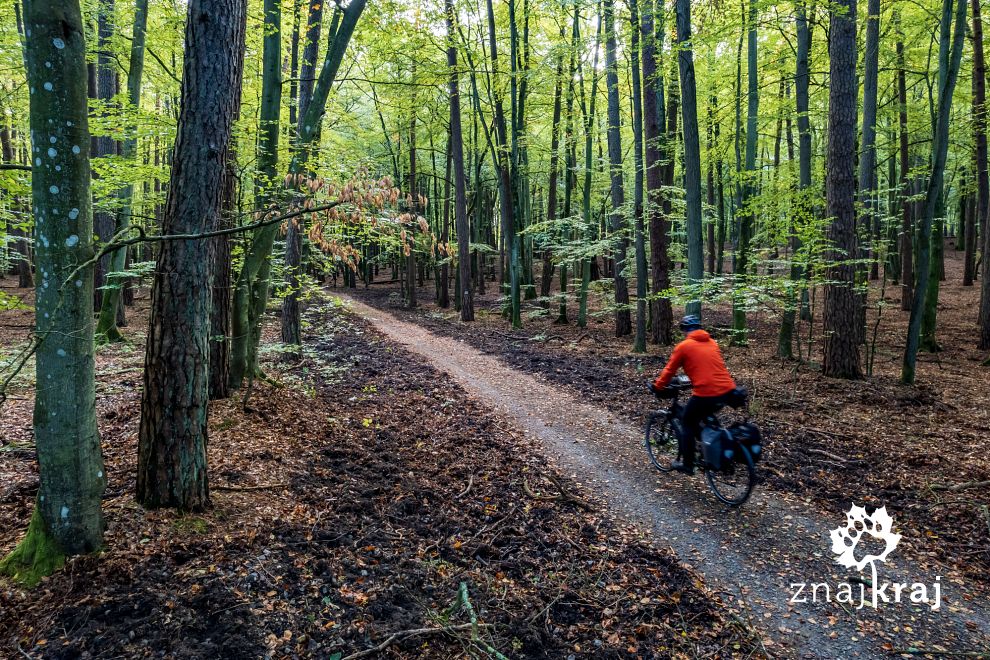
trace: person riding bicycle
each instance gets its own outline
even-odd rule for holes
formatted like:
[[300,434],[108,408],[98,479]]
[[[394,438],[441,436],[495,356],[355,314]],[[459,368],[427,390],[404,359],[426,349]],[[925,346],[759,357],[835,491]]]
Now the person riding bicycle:
[[676,346],[663,370],[652,384],[653,391],[658,394],[667,387],[681,367],[692,382],[693,394],[685,405],[682,422],[684,431],[678,439],[680,453],[684,460],[672,462],[672,469],[693,475],[696,442],[702,421],[723,405],[732,405],[737,399],[736,384],[727,369],[718,345],[702,327],[698,315],[687,315],[678,325],[687,338]]

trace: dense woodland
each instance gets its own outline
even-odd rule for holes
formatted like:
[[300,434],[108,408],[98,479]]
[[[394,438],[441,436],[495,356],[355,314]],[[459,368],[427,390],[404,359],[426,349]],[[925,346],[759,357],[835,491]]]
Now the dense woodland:
[[[283,366],[301,361],[325,288],[383,290],[393,308],[426,307],[470,325],[478,315],[510,338],[540,328],[571,338],[600,327],[626,355],[667,355],[681,313],[700,314],[726,347],[773,346],[767,355],[819,379],[880,380],[878,355],[906,389],[938,377],[920,366],[945,348],[946,313],[956,320],[951,339],[990,355],[990,219],[984,42],[980,0],[765,2],[761,0],[336,0],[3,0],[0,16],[0,272],[0,311],[33,313],[32,325],[0,342],[0,419],[14,427],[11,407],[28,393],[38,478],[27,529],[11,530],[0,572],[30,586],[61,568],[68,558],[105,548],[106,434],[99,430],[97,363],[127,346],[144,354],[136,391],[136,472],[130,497],[144,508],[200,514],[211,509],[211,409],[269,398]],[[973,288],[966,302],[944,296],[949,285]],[[986,381],[987,361],[966,366]]]

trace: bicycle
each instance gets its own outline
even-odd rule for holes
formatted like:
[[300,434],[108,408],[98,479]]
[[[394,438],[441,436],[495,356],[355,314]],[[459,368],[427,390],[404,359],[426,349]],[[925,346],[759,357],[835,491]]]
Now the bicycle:
[[[696,466],[703,470],[709,487],[720,501],[730,506],[740,506],[748,499],[756,483],[755,462],[763,455],[759,429],[748,421],[725,428],[716,414],[725,406],[719,406],[718,410],[702,422],[702,434],[706,428],[721,432],[720,465],[713,465],[707,460],[700,442],[696,439]],[[682,419],[684,407],[680,401],[680,394],[693,388],[690,380],[683,376],[674,378],[666,392],[654,392],[658,397],[669,396],[671,403],[669,407],[652,413],[648,416],[644,443],[651,462],[661,472],[669,473],[672,469],[671,463],[680,456],[677,437],[683,432]],[[745,394],[741,393],[740,407],[745,406]]]

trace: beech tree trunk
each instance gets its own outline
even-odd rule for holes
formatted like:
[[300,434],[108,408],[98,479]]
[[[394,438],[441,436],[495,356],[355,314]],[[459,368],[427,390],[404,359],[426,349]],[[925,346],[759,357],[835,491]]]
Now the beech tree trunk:
[[662,154],[659,143],[663,140],[660,111],[663,101],[662,89],[663,81],[657,65],[657,53],[660,46],[655,32],[654,11],[650,1],[642,9],[641,27],[642,45],[643,109],[643,131],[646,144],[644,154],[646,193],[646,215],[648,219],[651,249],[651,282],[654,298],[651,302],[651,340],[655,343],[669,345],[673,340],[672,325],[673,313],[669,298],[658,295],[670,288],[670,271],[671,265],[667,250],[669,229],[669,224],[663,210],[663,199]]
[[30,584],[60,567],[65,555],[88,553],[102,546],[104,526],[101,503],[106,481],[96,418],[94,387],[93,294],[93,267],[77,268],[92,255],[93,226],[90,185],[90,138],[87,107],[86,49],[83,21],[78,0],[28,0],[25,5],[27,83],[30,89],[30,125],[32,137],[32,194],[37,280],[35,310],[38,345],[35,356],[37,384],[33,424],[40,480],[36,506],[25,537],[0,565],[0,571]]
[[912,204],[907,199],[911,193],[911,181],[909,177],[909,148],[906,77],[903,36],[899,13],[894,13],[894,21],[897,34],[896,53],[897,75],[899,145],[899,157],[901,172],[901,230],[899,236],[899,252],[901,263],[901,311],[909,311],[913,300],[914,282],[913,237]]
[[614,247],[615,261],[614,266],[615,336],[622,337],[631,333],[631,317],[627,277],[625,273],[627,264],[628,241],[623,179],[621,136],[621,124],[619,102],[618,69],[616,55],[616,42],[613,0],[604,0],[603,5],[606,39],[607,129],[607,136],[610,171],[612,212],[610,225],[611,237]]
[[[128,102],[133,109],[138,109],[140,105],[140,95],[143,72],[148,6],[148,0],[136,0],[127,82]],[[125,282],[112,280],[107,283],[112,286],[104,291],[96,332],[98,338],[110,341],[118,341],[124,339],[118,328],[117,317],[118,311],[122,309],[121,302]],[[120,193],[121,210],[117,219],[117,233],[121,232],[130,226],[134,196],[134,184],[128,184]],[[127,268],[127,247],[114,251],[110,259],[110,272],[121,272]],[[123,157],[127,160],[136,160],[138,146],[136,137],[130,136],[123,142]]]
[[952,27],[953,0],[944,0],[941,24],[939,70],[938,106],[934,130],[932,166],[925,197],[924,208],[918,233],[918,276],[913,299],[900,381],[906,384],[913,384],[915,379],[917,353],[921,339],[922,322],[929,294],[930,268],[930,241],[934,219],[941,200],[945,165],[948,149],[950,112],[953,93],[958,76],[966,28],[967,0],[957,0],[955,12],[955,31]]
[[975,153],[977,186],[976,223],[979,227],[979,238],[982,242],[982,267],[981,298],[978,319],[979,328],[978,347],[982,350],[990,349],[990,225],[990,180],[988,172],[987,114],[986,101],[986,70],[983,37],[984,33],[982,21],[980,2],[974,0],[972,5],[973,21],[973,94]]
[[[138,451],[137,500],[148,508],[167,507],[188,511],[202,510],[210,504],[206,457],[210,310],[211,303],[210,240],[175,240],[162,243],[156,266],[146,351]],[[246,0],[189,0],[180,115],[162,234],[200,234],[218,225],[222,183],[241,80],[245,36]]]
[[454,28],[456,14],[452,0],[445,0],[447,36],[447,62],[449,70],[450,132],[450,146],[452,173],[454,180],[454,205],[455,229],[457,234],[460,305],[460,317],[462,321],[474,321],[473,291],[471,274],[470,241],[471,234],[466,207],[466,186],[460,106],[459,79],[457,67],[457,51],[454,36]]
[[684,148],[684,184],[686,192],[686,209],[685,228],[687,236],[688,279],[690,298],[685,311],[689,314],[701,315],[701,299],[700,290],[704,276],[704,262],[702,234],[701,168],[700,139],[697,115],[697,97],[695,73],[691,40],[691,0],[676,0],[677,48],[681,90],[682,127]]

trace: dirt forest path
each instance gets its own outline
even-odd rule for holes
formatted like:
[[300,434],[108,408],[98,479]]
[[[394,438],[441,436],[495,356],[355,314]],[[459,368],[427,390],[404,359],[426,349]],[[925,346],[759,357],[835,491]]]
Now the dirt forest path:
[[[586,404],[570,393],[511,367],[459,341],[441,336],[343,295],[351,311],[366,319],[388,337],[425,358],[475,396],[500,412],[544,449],[548,457],[612,511],[675,550],[683,561],[703,574],[709,586],[719,592],[739,618],[773,640],[766,650],[770,656],[812,658],[889,657],[898,651],[964,653],[973,658],[990,648],[990,615],[987,604],[946,571],[940,579],[942,604],[936,612],[926,603],[911,603],[905,590],[902,602],[859,609],[860,584],[853,584],[856,601],[851,605],[824,601],[819,590],[819,602],[792,603],[793,583],[829,583],[833,592],[851,576],[831,559],[829,530],[845,523],[843,511],[825,515],[803,502],[789,502],[757,489],[744,507],[731,511],[716,501],[701,476],[661,475],[648,464],[642,445],[642,429],[631,426],[599,406]],[[881,567],[879,582],[925,583],[931,593],[939,573],[895,556]],[[898,529],[902,534],[924,532]]]

